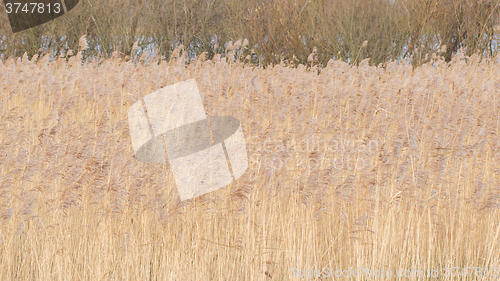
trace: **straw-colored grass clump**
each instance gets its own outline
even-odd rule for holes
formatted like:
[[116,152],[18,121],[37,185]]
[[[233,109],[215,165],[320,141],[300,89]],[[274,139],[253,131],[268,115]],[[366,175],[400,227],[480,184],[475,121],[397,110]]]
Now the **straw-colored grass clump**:
[[[0,62],[0,232],[0,280],[288,280],[300,270],[346,270],[360,267],[397,274],[397,270],[410,270],[414,275],[404,280],[417,280],[417,272],[440,268],[439,277],[447,281],[445,267],[490,267],[483,280],[493,278],[493,267],[500,266],[499,170],[500,166],[500,65],[497,58],[482,61],[477,57],[456,57],[449,66],[439,59],[418,67],[390,62],[383,68],[370,67],[365,60],[357,67],[333,60],[319,74],[316,68],[276,66],[265,69],[253,68],[218,57],[212,61],[194,60],[185,68],[183,56],[157,64],[154,56],[136,64],[116,58],[80,64],[78,54],[67,61],[63,58],[51,61],[47,56],[36,59],[12,58]],[[180,203],[169,166],[136,161],[133,154],[127,119],[128,108],[141,97],[160,88],[195,77],[208,115],[232,116],[241,120],[250,159],[249,169],[237,182],[215,192]],[[371,279],[366,273],[357,279]]]

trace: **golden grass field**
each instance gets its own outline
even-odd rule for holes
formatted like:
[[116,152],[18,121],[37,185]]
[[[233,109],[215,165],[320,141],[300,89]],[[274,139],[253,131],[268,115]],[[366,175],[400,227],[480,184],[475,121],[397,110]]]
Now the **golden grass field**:
[[[500,57],[485,59],[457,55],[449,65],[438,58],[418,68],[390,61],[385,68],[370,66],[365,59],[359,67],[332,60],[319,74],[315,67],[290,68],[282,64],[264,69],[226,60],[218,55],[212,62],[199,58],[184,66],[185,57],[144,65],[116,58],[81,64],[79,54],[67,60],[12,58],[0,60],[0,280],[332,280],[331,275],[358,268],[393,272],[391,277],[370,277],[366,271],[356,277],[350,273],[341,280],[493,280],[500,275],[500,189]],[[129,107],[142,97],[158,89],[195,77],[207,114],[231,116],[240,119],[245,135],[249,158],[249,169],[239,180],[213,193],[180,202],[169,165],[144,163],[135,159],[129,132],[127,114]],[[317,277],[295,278],[310,273]],[[450,277],[445,267],[454,268]]]

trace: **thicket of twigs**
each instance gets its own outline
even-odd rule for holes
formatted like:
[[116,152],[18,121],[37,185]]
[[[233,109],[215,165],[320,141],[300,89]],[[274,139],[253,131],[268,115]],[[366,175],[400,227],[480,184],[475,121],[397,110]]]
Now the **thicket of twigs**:
[[[0,36],[0,54],[22,56],[26,51],[29,57],[47,50],[54,50],[55,55],[76,49],[79,37],[84,34],[88,35],[90,49],[84,53],[84,57],[111,53],[118,48],[124,55],[130,55],[133,43],[138,40],[140,56],[146,47],[154,46],[158,53],[169,59],[172,52],[179,45],[184,45],[192,57],[207,51],[207,58],[212,59],[215,53],[223,54],[228,42],[246,38],[250,41],[248,47],[240,52],[242,57],[251,56],[251,62],[265,66],[285,60],[296,65],[305,64],[312,49],[317,48],[316,61],[325,67],[331,58],[358,63],[366,58],[371,58],[370,64],[375,65],[389,61],[412,56],[413,63],[419,65],[429,61],[431,55],[444,45],[448,46],[447,52],[443,55],[448,62],[460,47],[467,47],[466,56],[478,52],[485,56],[495,56],[498,51],[498,27],[500,15],[500,2],[496,0],[305,0],[266,1],[260,0],[236,1],[198,0],[169,1],[155,0],[117,0],[109,1],[81,0],[79,4],[67,14],[47,24],[20,33],[12,34],[4,7],[0,4]],[[367,40],[366,48],[359,47]]]

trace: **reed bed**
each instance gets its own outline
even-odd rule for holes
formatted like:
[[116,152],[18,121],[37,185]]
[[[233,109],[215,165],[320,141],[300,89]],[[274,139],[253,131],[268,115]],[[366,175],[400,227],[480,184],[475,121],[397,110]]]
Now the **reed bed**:
[[[169,61],[155,56],[122,60],[117,53],[113,58],[80,63],[81,53],[67,58],[29,57],[0,59],[0,280],[289,280],[302,275],[304,280],[332,280],[331,276],[348,269],[346,280],[490,280],[500,273],[495,267],[500,267],[500,184],[500,57],[485,59],[457,54],[449,64],[438,56],[419,67],[393,61],[378,67],[370,66],[366,59],[357,66],[331,60],[322,70],[311,64],[294,68],[281,64],[261,69],[218,55],[207,61],[202,56],[185,65],[186,57],[178,48]],[[249,169],[239,180],[224,188],[197,198],[181,202],[168,164],[147,164],[134,159],[126,111],[142,97],[160,88],[195,77],[208,115],[233,116],[241,120],[249,156]],[[466,276],[446,277],[445,267],[467,268]],[[369,275],[366,270],[379,270],[380,278]],[[366,272],[355,276],[350,272],[359,268]]]

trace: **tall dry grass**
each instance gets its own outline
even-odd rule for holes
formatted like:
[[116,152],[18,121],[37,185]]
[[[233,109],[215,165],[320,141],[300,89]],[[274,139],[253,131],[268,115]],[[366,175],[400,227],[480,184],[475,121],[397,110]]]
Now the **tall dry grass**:
[[[185,68],[185,55],[168,61],[135,63],[115,58],[80,64],[81,53],[69,60],[25,57],[0,61],[0,248],[0,280],[290,280],[295,268],[305,270],[364,268],[368,269],[413,271],[414,277],[405,278],[375,278],[385,280],[426,280],[416,277],[417,272],[447,267],[490,267],[488,277],[444,277],[445,269],[439,269],[439,280],[493,280],[492,268],[500,266],[499,170],[500,164],[499,114],[500,72],[499,57],[488,59],[458,56],[448,65],[440,57],[418,68],[390,62],[386,69],[371,67],[365,60],[357,67],[333,60],[320,73],[303,65],[295,69],[282,64],[266,69],[255,68],[217,56],[214,60],[194,60]],[[127,119],[127,109],[141,97],[163,87],[191,78],[196,78],[208,114],[233,116],[242,121],[250,160],[249,170],[236,182],[215,192],[181,203],[168,165],[148,164],[136,160],[133,154]],[[366,274],[347,279],[372,280]]]

